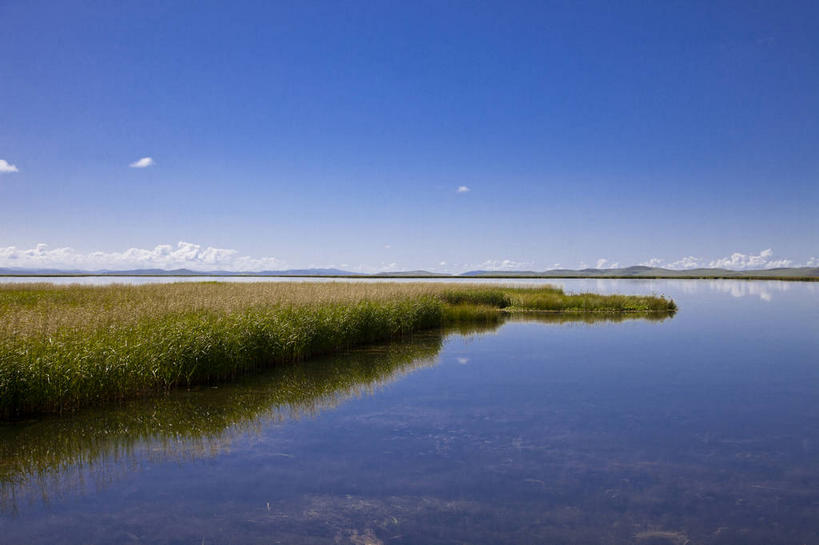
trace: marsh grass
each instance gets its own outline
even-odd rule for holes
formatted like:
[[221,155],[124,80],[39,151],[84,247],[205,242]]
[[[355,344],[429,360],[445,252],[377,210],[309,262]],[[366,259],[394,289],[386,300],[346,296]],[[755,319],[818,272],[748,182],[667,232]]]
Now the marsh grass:
[[0,416],[7,419],[38,412],[61,412],[182,387],[228,381],[258,369],[358,346],[407,336],[416,331],[460,323],[493,323],[502,319],[502,312],[539,311],[579,313],[674,313],[674,302],[661,297],[567,294],[552,286],[530,288],[430,283],[269,283],[247,284],[210,282],[134,286],[120,285],[97,287],[32,284],[0,286]]
[[596,312],[619,313],[629,313],[633,312],[642,313],[650,312],[671,313],[676,312],[677,308],[673,300],[668,300],[663,297],[649,296],[617,295],[604,295],[589,293],[584,293],[573,295],[567,295],[560,291],[556,292],[545,290],[536,291],[521,289],[516,289],[509,292],[511,303],[509,307],[512,310],[545,311],[567,313],[587,313]]

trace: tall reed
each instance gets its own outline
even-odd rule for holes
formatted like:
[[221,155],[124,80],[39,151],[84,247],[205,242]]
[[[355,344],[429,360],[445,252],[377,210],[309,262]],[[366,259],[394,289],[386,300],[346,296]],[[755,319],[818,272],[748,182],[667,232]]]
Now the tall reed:
[[59,412],[186,386],[226,381],[260,368],[295,361],[351,347],[410,335],[414,331],[437,327],[449,323],[498,321],[501,312],[529,310],[572,312],[674,312],[674,302],[660,297],[604,296],[589,294],[571,295],[553,287],[521,288],[431,283],[268,283],[249,284],[213,283],[181,283],[160,285],[91,287],[36,285],[0,286],[0,414],[4,419],[37,412]]

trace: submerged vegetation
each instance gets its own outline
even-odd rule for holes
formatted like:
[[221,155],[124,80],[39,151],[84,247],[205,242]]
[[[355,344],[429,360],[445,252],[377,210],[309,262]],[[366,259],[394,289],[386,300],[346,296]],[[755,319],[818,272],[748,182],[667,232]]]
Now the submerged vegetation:
[[632,313],[668,315],[677,309],[673,301],[661,297],[582,294],[567,294],[555,287],[515,287],[422,283],[183,283],[162,285],[85,287],[35,284],[0,286],[0,416],[7,419],[38,412],[60,412],[192,385],[227,381],[254,370],[357,346],[406,336],[416,331],[461,323],[499,322],[507,313],[541,311],[581,314],[602,313],[613,315]]

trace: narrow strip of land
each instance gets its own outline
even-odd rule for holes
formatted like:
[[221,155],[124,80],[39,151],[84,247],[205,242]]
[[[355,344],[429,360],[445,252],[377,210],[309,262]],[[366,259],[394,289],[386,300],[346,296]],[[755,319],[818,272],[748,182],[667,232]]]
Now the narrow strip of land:
[[549,274],[484,274],[468,276],[464,275],[429,274],[423,275],[391,274],[360,275],[356,274],[343,275],[311,274],[200,273],[152,273],[148,274],[132,273],[49,273],[27,274],[0,274],[0,278],[48,279],[53,278],[226,278],[311,279],[320,279],[343,280],[347,279],[364,280],[400,279],[405,280],[453,280],[466,282],[483,279],[498,280],[525,280],[529,279],[550,280],[585,279],[672,280],[727,280],[819,282],[819,274],[809,275],[765,274],[749,274],[736,272],[729,274],[604,274],[585,274],[581,273]]
[[404,336],[416,331],[462,323],[483,323],[501,320],[505,313],[536,311],[580,315],[589,313],[667,315],[675,313],[676,303],[664,297],[584,294],[568,294],[553,286],[523,287],[460,285],[437,283],[232,283],[204,282],[142,285],[66,286],[27,284],[0,286],[0,416],[7,419],[38,412],[60,412],[192,385],[228,381],[253,370]]

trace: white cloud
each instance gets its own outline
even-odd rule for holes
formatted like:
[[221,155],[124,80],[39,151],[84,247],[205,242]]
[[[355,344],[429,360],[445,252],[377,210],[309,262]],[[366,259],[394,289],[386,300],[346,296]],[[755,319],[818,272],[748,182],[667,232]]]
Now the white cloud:
[[470,192],[471,190],[468,186],[462,185],[458,187],[456,191],[458,193],[463,193]]
[[19,172],[18,168],[14,165],[9,163],[4,159],[0,159],[0,173],[12,173]]
[[686,256],[668,264],[666,268],[681,270],[688,270],[702,267],[704,266],[703,259],[692,256]]
[[132,163],[130,163],[129,167],[134,168],[144,168],[149,167],[155,165],[155,161],[150,157],[144,157]]
[[611,269],[620,267],[618,262],[611,262],[605,258],[601,258],[597,260],[595,268],[600,269]]
[[663,260],[658,258],[652,258],[647,261],[639,263],[639,265],[641,265],[651,267],[661,267],[663,262]]
[[[754,270],[798,266],[792,259],[774,258],[774,251],[769,248],[756,255],[737,252],[722,258],[710,260],[693,256],[687,256],[668,263],[659,258],[652,258],[640,264],[655,267],[663,267],[675,270],[687,270],[706,267],[711,268],[721,268],[735,270]],[[811,266],[810,259],[807,266]]]
[[750,255],[737,252],[733,253],[730,257],[721,258],[710,262],[709,267],[725,268],[741,270],[750,269],[763,269],[783,267],[788,267],[793,265],[793,261],[789,259],[773,259],[773,250],[769,248],[760,252],[758,255]]
[[491,259],[477,265],[478,266],[469,267],[470,269],[485,270],[519,270],[531,266],[532,262],[521,262],[508,259],[498,260],[493,260]]
[[658,267],[675,270],[688,270],[704,266],[704,259],[692,256],[686,256],[675,261],[666,263],[664,259],[654,257],[638,264],[640,265],[652,267]]
[[815,257],[810,257],[812,258],[809,258],[806,264],[807,266],[812,267],[819,267],[819,258]]
[[84,253],[68,247],[50,249],[46,244],[38,244],[32,249],[19,249],[13,246],[0,248],[0,267],[27,268],[49,268],[87,270],[99,270],[146,269],[150,268],[167,269],[185,268],[193,270],[226,270],[244,272],[280,269],[284,267],[284,263],[273,257],[256,258],[240,255],[236,250],[210,247],[204,248],[200,245],[181,241],[175,247],[171,245],[159,245],[151,249],[131,248],[121,252],[97,252]]

